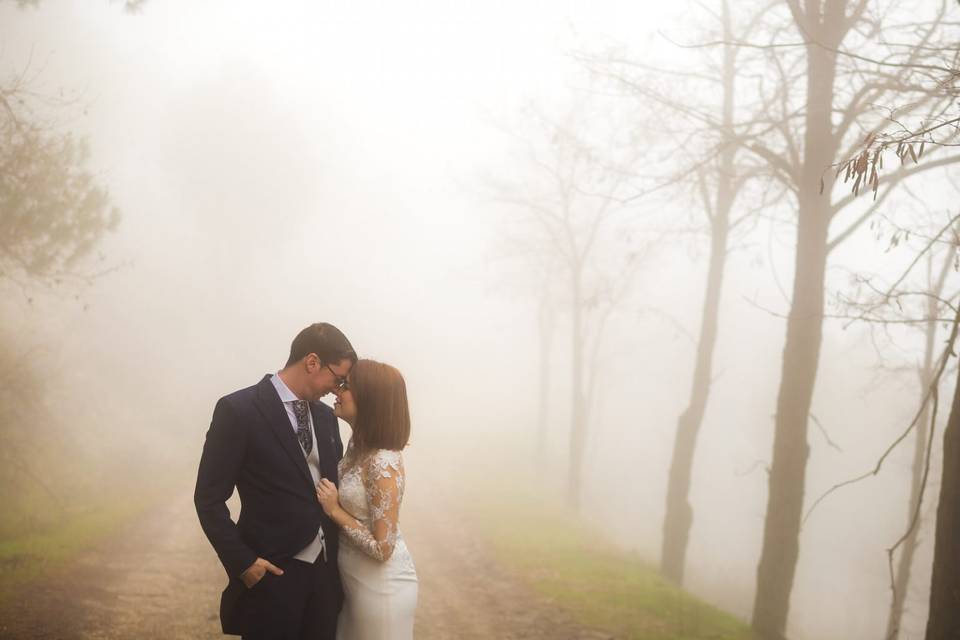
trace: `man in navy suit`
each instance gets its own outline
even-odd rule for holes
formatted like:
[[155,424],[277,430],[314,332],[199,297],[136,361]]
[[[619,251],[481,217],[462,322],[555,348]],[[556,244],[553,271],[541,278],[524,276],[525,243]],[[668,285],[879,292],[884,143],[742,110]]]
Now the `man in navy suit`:
[[[323,512],[314,489],[322,477],[338,483],[337,464],[343,453],[337,418],[319,398],[346,386],[347,375],[358,357],[344,334],[328,323],[316,323],[302,330],[293,341],[286,366],[274,375],[267,374],[259,383],[221,398],[216,404],[200,462],[194,498],[200,523],[228,574],[229,582],[221,597],[220,615],[223,632],[252,640],[334,640],[337,616],[344,596],[337,566],[338,528]],[[236,487],[242,506],[236,522],[232,521],[226,503]]]

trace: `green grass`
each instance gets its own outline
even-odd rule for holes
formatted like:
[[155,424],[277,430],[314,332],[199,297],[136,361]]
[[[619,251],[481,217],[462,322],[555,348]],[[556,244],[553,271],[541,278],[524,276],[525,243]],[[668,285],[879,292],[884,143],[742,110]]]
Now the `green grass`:
[[176,486],[173,475],[149,474],[149,483],[142,478],[129,476],[113,486],[97,483],[71,485],[70,501],[58,504],[44,503],[37,496],[22,492],[6,496],[2,505],[7,515],[0,532],[0,604],[4,604],[12,594],[22,587],[53,573],[67,565],[83,551],[109,538],[157,503],[169,498]]
[[654,569],[635,555],[624,552],[600,541],[564,509],[529,496],[510,504],[481,502],[477,514],[480,525],[491,542],[498,560],[509,569],[514,571],[537,592],[548,598],[583,625],[608,632],[618,638],[653,640],[748,640],[752,637],[748,626],[737,618],[706,603],[664,581]]
[[0,571],[4,575],[0,584],[0,604],[4,601],[17,589],[65,565],[81,551],[101,540],[138,515],[149,505],[140,500],[129,499],[111,501],[64,518],[62,523],[43,531],[0,540]]

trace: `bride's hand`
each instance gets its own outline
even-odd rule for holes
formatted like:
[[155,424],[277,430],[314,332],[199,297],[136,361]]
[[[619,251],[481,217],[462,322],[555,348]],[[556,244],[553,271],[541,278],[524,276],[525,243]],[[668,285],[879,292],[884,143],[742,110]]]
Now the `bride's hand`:
[[316,491],[318,500],[327,516],[333,516],[334,512],[340,508],[337,487],[327,479],[323,478],[316,486]]

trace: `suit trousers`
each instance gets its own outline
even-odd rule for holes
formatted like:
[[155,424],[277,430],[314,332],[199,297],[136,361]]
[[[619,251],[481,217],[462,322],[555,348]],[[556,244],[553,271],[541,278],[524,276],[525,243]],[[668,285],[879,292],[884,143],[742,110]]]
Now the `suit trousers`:
[[244,626],[243,640],[335,640],[337,618],[341,603],[336,586],[335,566],[325,562],[322,556],[313,564],[294,559],[274,563],[285,572],[279,576],[267,572],[261,580],[245,593],[239,605],[243,612]]

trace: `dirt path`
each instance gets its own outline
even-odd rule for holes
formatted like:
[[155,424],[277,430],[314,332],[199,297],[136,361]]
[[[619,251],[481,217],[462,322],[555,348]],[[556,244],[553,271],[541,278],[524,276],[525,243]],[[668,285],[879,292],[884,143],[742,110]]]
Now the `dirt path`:
[[468,521],[442,496],[433,491],[430,495],[432,509],[428,509],[414,499],[405,504],[400,524],[416,562],[420,583],[415,635],[418,640],[472,639],[597,640],[611,638],[609,634],[583,629],[570,620],[569,616],[532,592],[515,577],[493,560],[490,550],[468,525]]
[[217,599],[225,580],[224,573],[198,525],[189,496],[162,509],[157,509],[96,547],[82,554],[74,563],[22,591],[0,611],[0,636],[7,638],[93,639],[176,638],[221,638],[217,616]]
[[[97,639],[222,639],[217,616],[219,595],[225,583],[224,573],[197,523],[191,500],[187,496],[162,509],[157,509],[97,547],[87,551],[70,566],[21,591],[0,609],[0,638]],[[402,526],[416,562],[421,581],[416,626],[417,640],[461,639],[596,639],[610,637],[576,627],[565,615],[534,594],[494,563],[485,545],[449,509],[427,508],[413,500],[405,508]]]

